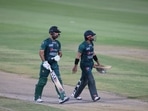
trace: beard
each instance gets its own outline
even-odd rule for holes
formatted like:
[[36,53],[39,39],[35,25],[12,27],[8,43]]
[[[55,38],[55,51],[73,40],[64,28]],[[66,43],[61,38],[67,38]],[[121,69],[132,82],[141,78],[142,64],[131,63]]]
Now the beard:
[[52,37],[54,40],[58,38],[60,36],[58,35],[52,35]]

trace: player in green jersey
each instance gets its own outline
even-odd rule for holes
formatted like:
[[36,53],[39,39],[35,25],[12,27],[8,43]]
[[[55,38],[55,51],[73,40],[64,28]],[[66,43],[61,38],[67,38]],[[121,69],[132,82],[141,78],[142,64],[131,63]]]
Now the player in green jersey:
[[[35,89],[34,100],[37,102],[43,102],[43,100],[41,99],[44,86],[46,85],[48,78],[50,72],[48,68],[50,67],[48,66],[50,66],[57,76],[61,84],[62,84],[62,81],[59,70],[59,66],[57,60],[53,58],[57,57],[61,58],[62,57],[61,44],[57,39],[60,35],[61,31],[59,30],[57,26],[51,26],[49,30],[49,34],[50,36],[42,42],[39,52],[40,57],[42,61],[42,62],[40,66],[39,79],[37,84],[36,85]],[[64,99],[61,98],[59,93],[56,87],[55,86],[58,95],[59,97],[59,103],[63,103],[69,100],[69,97],[66,97],[66,94],[64,94]]]
[[79,61],[80,60],[81,60],[80,63],[80,67],[82,72],[81,77],[76,86],[72,95],[75,98],[79,100],[83,99],[79,96],[85,87],[87,84],[90,92],[91,97],[94,102],[100,99],[100,97],[98,95],[96,87],[94,78],[92,72],[92,70],[94,66],[94,61],[93,61],[94,59],[99,66],[100,64],[96,55],[94,51],[94,46],[93,42],[95,38],[95,34],[96,35],[93,31],[89,30],[87,30],[84,34],[84,39],[85,39],[79,46],[77,56],[76,55],[74,66],[72,70],[74,74],[77,70],[77,68]]

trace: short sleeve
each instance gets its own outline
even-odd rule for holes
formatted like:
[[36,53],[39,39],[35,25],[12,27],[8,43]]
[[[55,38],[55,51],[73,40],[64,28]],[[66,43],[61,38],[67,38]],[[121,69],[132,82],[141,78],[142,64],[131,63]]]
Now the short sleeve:
[[40,50],[45,50],[47,45],[47,43],[48,42],[44,41],[41,43]]
[[85,47],[84,48],[84,44],[80,44],[78,50],[78,52],[82,53]]

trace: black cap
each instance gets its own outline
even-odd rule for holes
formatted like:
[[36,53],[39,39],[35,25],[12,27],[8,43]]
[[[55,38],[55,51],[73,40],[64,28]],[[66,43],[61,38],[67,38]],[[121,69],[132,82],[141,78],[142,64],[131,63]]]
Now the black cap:
[[58,28],[57,26],[51,26],[49,30],[49,33],[53,33],[53,32],[57,33],[61,33],[61,32]]
[[86,32],[85,30],[84,37],[90,36],[89,35],[93,36],[96,35],[93,31],[89,30],[87,30]]

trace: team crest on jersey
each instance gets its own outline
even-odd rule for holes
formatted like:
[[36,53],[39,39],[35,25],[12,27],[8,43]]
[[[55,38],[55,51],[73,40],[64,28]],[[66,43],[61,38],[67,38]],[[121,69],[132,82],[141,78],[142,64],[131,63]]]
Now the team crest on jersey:
[[86,50],[90,50],[90,47],[87,47]]
[[53,47],[53,44],[50,44],[47,46],[52,47]]

